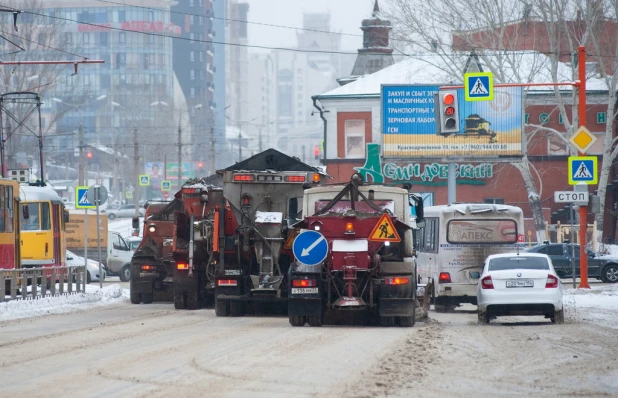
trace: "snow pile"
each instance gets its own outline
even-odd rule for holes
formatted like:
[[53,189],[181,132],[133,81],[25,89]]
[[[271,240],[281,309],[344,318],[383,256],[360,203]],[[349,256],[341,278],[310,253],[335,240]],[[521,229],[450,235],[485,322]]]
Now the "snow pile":
[[88,309],[95,307],[103,306],[125,302],[129,300],[129,289],[121,289],[120,285],[113,285],[105,287],[101,289],[97,286],[86,285],[86,292],[77,294],[65,295],[61,296],[22,300],[16,300],[0,303],[0,321],[4,321],[18,319],[54,314],[59,314]]
[[604,326],[618,329],[618,317],[615,316],[618,312],[618,285],[592,285],[590,289],[565,289],[564,297],[565,315],[567,322],[588,322]]

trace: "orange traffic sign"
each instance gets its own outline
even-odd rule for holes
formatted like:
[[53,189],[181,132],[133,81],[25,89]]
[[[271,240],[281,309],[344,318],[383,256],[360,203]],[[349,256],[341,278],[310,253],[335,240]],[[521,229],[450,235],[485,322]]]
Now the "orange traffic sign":
[[372,231],[368,239],[368,240],[378,242],[400,242],[401,238],[396,230],[392,221],[388,214],[384,213]]
[[294,240],[297,234],[296,230],[293,230],[289,235],[284,245],[284,249],[290,250],[292,249]]

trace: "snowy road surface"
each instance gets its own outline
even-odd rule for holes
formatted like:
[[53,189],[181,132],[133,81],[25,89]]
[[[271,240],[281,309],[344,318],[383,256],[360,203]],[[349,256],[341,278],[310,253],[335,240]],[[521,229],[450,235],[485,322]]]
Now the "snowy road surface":
[[618,392],[618,290],[613,287],[607,291],[565,298],[569,311],[566,325],[554,325],[542,318],[501,318],[484,327],[477,325],[473,305],[448,314],[430,313],[431,319],[412,328],[344,327],[292,328],[285,317],[216,318],[213,310],[175,311],[171,304],[132,305],[121,297],[105,306],[92,306],[65,313],[0,321],[0,396],[141,396],[278,397],[311,397],[438,396],[461,397],[486,396],[615,396]]

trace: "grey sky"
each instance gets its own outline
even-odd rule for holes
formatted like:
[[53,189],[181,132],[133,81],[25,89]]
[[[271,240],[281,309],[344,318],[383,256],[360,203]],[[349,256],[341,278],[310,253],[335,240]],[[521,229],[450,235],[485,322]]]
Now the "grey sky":
[[[303,12],[331,12],[331,30],[346,33],[362,35],[360,28],[361,20],[371,15],[374,0],[243,0],[250,5],[248,17],[249,21],[289,26],[302,27]],[[296,45],[296,33],[292,30],[248,24],[250,45],[281,46],[290,47]],[[362,46],[362,37],[343,35],[342,40],[342,51],[354,51]],[[257,51],[253,48],[248,51]]]

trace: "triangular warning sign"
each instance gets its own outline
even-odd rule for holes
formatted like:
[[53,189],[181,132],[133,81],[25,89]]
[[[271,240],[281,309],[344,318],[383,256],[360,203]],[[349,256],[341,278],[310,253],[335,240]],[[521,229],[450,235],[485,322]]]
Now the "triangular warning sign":
[[470,95],[488,94],[488,90],[483,83],[479,77],[476,81],[470,90]]
[[368,239],[368,240],[378,242],[400,242],[401,239],[394,226],[393,222],[388,214],[384,213],[372,231]]
[[292,249],[294,240],[297,234],[296,230],[293,230],[288,237],[284,245],[284,249],[290,250]]
[[574,175],[573,178],[592,178],[592,174],[588,168],[586,166],[585,162],[581,162],[580,165]]

